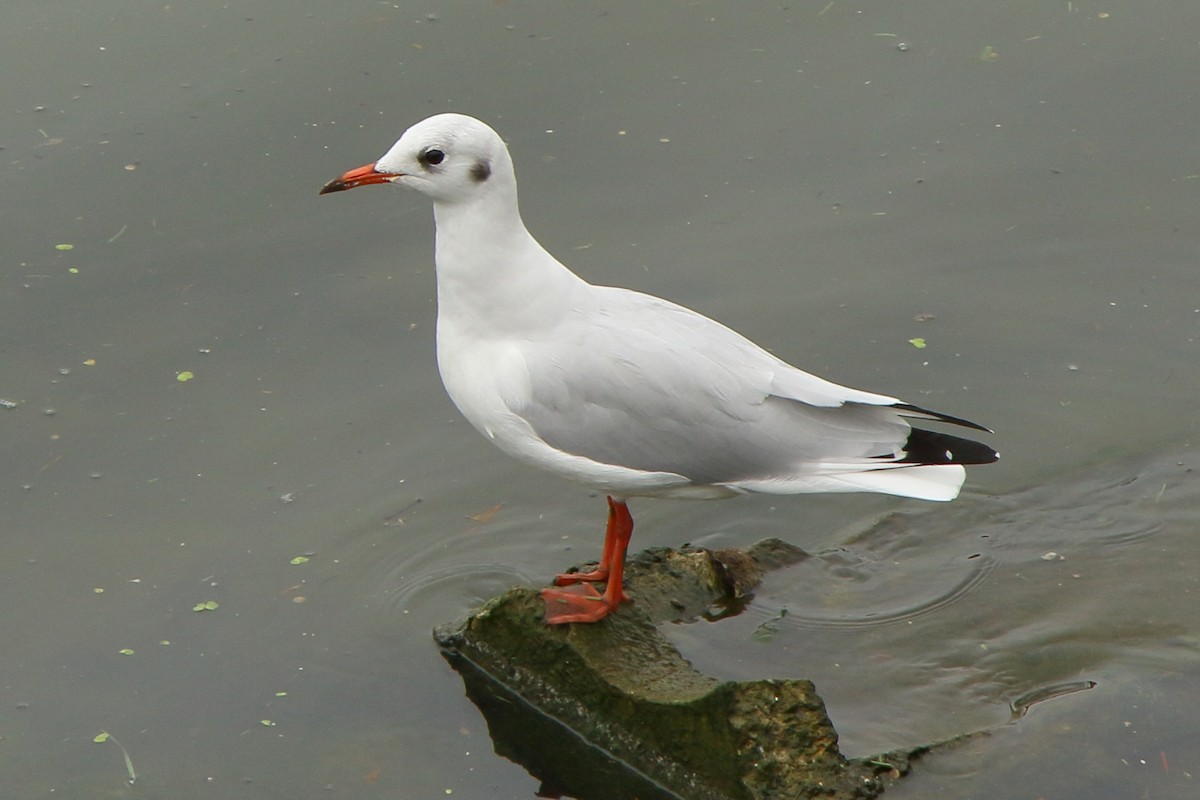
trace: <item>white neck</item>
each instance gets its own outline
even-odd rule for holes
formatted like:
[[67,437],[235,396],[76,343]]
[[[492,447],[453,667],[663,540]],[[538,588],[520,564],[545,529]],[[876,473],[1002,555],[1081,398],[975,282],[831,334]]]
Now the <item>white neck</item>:
[[470,203],[435,204],[437,277],[439,328],[452,319],[460,334],[472,336],[520,335],[524,332],[554,324],[579,295],[591,288],[543,249],[527,230],[519,216],[514,183],[499,186]]

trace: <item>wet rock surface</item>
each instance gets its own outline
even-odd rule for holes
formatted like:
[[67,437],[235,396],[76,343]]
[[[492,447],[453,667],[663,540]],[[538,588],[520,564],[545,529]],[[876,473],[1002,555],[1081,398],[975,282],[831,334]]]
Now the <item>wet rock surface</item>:
[[860,760],[846,760],[837,749],[837,734],[812,683],[806,680],[721,681],[697,672],[657,630],[657,623],[701,617],[716,618],[740,610],[765,572],[806,559],[805,552],[777,540],[766,540],[747,550],[649,549],[627,564],[626,591],[633,600],[599,623],[550,626],[543,621],[545,603],[534,589],[515,588],[490,601],[473,617],[435,630],[435,638],[449,662],[463,677],[469,697],[484,713],[498,753],[521,764],[543,781],[541,796],[591,798],[686,798],[690,800],[757,800],[761,798],[871,798],[881,793],[887,779],[906,773],[910,759],[924,749]]

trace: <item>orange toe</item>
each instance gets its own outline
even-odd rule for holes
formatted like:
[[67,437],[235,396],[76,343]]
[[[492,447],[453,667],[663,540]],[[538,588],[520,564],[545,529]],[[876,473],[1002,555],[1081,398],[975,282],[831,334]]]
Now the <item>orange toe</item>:
[[583,582],[593,583],[607,581],[610,570],[603,568],[596,568],[598,569],[587,572],[566,573],[557,575],[554,579],[554,584],[558,586],[566,586]]
[[540,591],[546,602],[545,621],[550,624],[563,624],[575,622],[590,623],[598,621],[612,612],[616,608],[589,583],[579,583],[559,589],[545,588]]

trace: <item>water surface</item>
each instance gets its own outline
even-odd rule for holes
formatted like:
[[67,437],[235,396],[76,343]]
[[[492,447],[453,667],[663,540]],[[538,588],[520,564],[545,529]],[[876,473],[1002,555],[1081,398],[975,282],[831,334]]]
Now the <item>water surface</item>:
[[[1084,5],[805,2],[776,8],[716,4],[320,3],[269,4],[9,3],[0,15],[7,78],[0,86],[5,207],[0,292],[0,400],[0,506],[3,516],[0,772],[13,796],[330,797],[532,797],[537,783],[492,751],[483,723],[430,643],[429,630],[515,582],[535,584],[599,549],[603,500],[505,460],[461,421],[441,390],[433,361],[432,215],[423,197],[381,189],[317,198],[325,180],[379,156],[408,124],[437,111],[469,112],[494,124],[514,151],[527,223],[545,244],[588,279],[658,293],[717,317],[807,370],[990,424],[1002,462],[972,472],[962,499],[948,507],[880,497],[745,498],[723,503],[637,502],[635,545],[741,544],[776,535],[823,556],[767,586],[742,618],[670,632],[696,663],[721,675],[813,677],[852,755],[988,727],[994,735],[923,763],[897,796],[1011,797],[1016,782],[1031,796],[1193,798],[1199,735],[1190,703],[1197,689],[1195,436],[1200,292],[1196,271],[1200,108],[1190,76],[1200,68],[1194,4]],[[1084,679],[1097,688],[1040,703],[1015,722],[1008,704],[1038,688]],[[140,778],[130,788],[119,746],[92,740],[103,729],[120,740]],[[764,644],[752,633],[786,608],[777,636]]]

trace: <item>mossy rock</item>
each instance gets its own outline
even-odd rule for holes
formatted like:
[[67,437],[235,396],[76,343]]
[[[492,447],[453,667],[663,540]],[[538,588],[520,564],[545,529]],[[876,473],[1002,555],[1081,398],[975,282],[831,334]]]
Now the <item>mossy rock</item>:
[[494,599],[468,619],[434,632],[447,658],[464,677],[470,697],[484,711],[498,752],[522,764],[545,782],[544,793],[599,798],[686,798],[690,800],[765,800],[769,798],[871,798],[883,791],[882,776],[907,770],[907,756],[851,762],[837,751],[837,734],[810,680],[721,681],[697,672],[657,630],[657,622],[719,614],[746,601],[764,571],[804,559],[804,552],[773,539],[745,551],[710,551],[699,548],[650,550],[629,561],[625,590],[633,600],[599,623],[551,626],[543,622],[544,600],[531,588],[515,588]]

